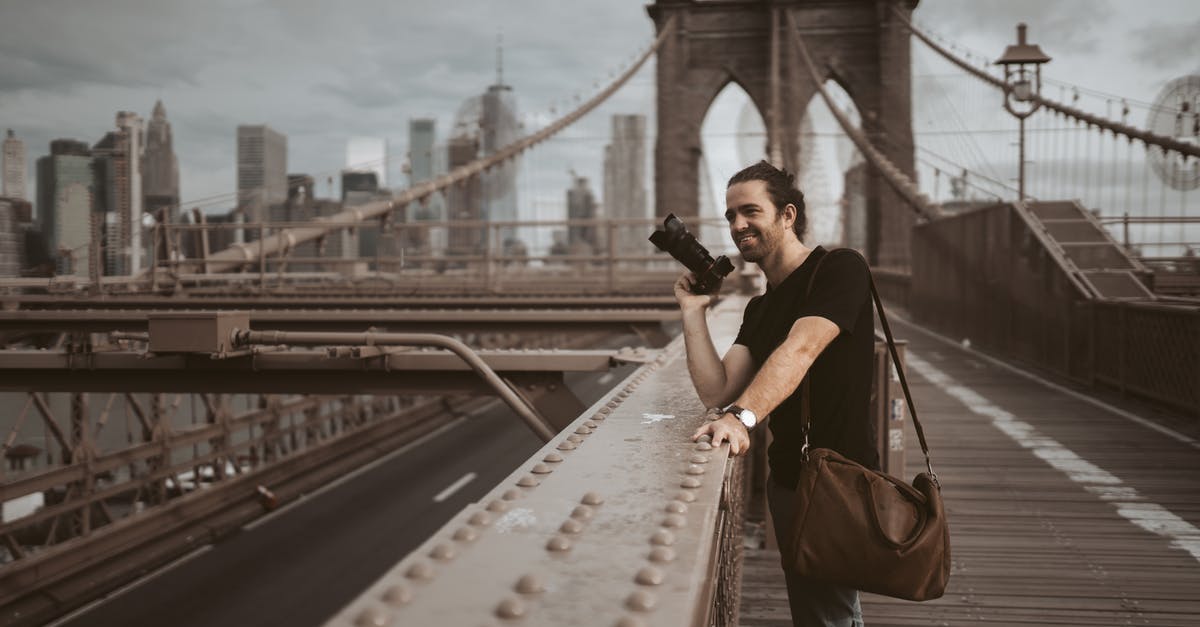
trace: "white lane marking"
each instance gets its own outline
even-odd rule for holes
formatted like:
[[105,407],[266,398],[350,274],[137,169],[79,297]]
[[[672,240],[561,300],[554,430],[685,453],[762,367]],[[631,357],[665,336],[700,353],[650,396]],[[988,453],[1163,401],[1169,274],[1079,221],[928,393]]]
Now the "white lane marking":
[[906,364],[923,377],[963,404],[974,413],[990,418],[994,426],[1053,467],[1067,475],[1071,480],[1084,486],[1086,490],[1113,504],[1118,514],[1142,529],[1169,539],[1171,547],[1184,550],[1200,562],[1200,529],[1160,505],[1146,501],[1133,486],[1125,486],[1119,478],[1082,458],[1053,439],[1040,434],[1035,427],[1018,419],[1011,413],[993,404],[973,390],[964,386],[910,351],[906,356]]
[[640,424],[653,424],[665,420],[674,418],[674,415],[650,413],[644,413],[642,417],[646,419]]
[[156,571],[151,577],[134,581],[59,618],[52,623],[48,623],[45,627],[56,627],[65,624],[107,602],[117,598],[138,587],[150,579],[166,573],[190,561],[211,550],[213,546],[209,544],[200,547],[186,554]]
[[[1165,426],[1087,395],[1049,381],[984,353],[970,350],[968,345],[967,350],[973,356],[1044,386],[1082,401],[1138,424],[1156,431],[1173,439],[1200,450],[1200,441],[1199,441]],[[891,317],[898,318],[908,324],[915,330],[941,342],[955,346],[960,344],[945,336],[921,326],[895,313],[889,313]],[[936,355],[936,351],[931,352]]]
[[418,445],[428,442],[465,422],[467,416],[461,416],[409,443],[367,464],[356,469],[345,475],[310,492],[302,494],[287,504],[243,526],[243,530],[252,530],[282,515],[310,499],[320,495],[357,478],[363,474],[409,451]]
[[607,373],[598,378],[598,383],[602,385],[606,385],[614,379],[614,375],[611,373]]
[[446,488],[433,497],[433,501],[437,503],[443,502],[467,484],[475,479],[477,475],[473,472],[468,472]]

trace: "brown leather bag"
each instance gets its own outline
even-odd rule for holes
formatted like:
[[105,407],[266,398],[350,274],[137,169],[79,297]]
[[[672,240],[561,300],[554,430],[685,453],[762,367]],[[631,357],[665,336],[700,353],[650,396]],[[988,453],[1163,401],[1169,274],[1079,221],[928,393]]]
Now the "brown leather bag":
[[[872,278],[870,282],[871,291],[925,459],[927,471],[918,474],[911,486],[900,479],[866,468],[828,448],[809,450],[810,390],[807,376],[803,384],[802,418],[804,438],[800,476],[795,493],[797,513],[781,550],[784,568],[804,577],[851,587],[858,590],[917,601],[939,598],[944,592],[950,573],[950,540],[939,484],[931,466],[925,437],[912,400],[887,320]],[[848,248],[828,252],[819,262],[812,279],[826,257],[843,250],[858,254]]]

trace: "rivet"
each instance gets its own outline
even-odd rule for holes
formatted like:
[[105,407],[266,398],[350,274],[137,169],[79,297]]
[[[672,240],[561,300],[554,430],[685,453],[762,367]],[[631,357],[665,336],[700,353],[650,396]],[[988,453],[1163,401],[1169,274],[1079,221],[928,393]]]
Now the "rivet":
[[676,514],[684,514],[687,510],[687,505],[681,502],[677,501],[672,501],[667,504],[665,510],[666,512]]
[[579,505],[571,512],[571,518],[579,520],[588,520],[592,518],[594,514],[592,508],[586,505]]
[[683,516],[673,514],[665,517],[662,523],[662,526],[670,528],[677,528],[682,527],[687,523]]
[[645,627],[645,623],[636,617],[626,616],[620,619],[615,625],[615,627]]
[[429,554],[432,558],[443,561],[449,560],[454,558],[456,554],[452,546],[443,543],[436,546]]
[[612,409],[608,406],[604,407],[599,410],[599,414],[603,415],[607,415],[611,413]]
[[607,407],[611,408],[615,408],[614,409],[620,405],[620,401],[618,400],[611,400],[607,405]]
[[690,503],[696,501],[696,497],[694,493],[686,491],[681,491],[675,495],[674,500],[681,501],[686,503]]
[[521,493],[519,490],[514,489],[510,488],[502,494],[502,499],[509,501],[514,500],[520,497]]
[[518,593],[525,594],[536,594],[544,591],[545,587],[539,578],[531,574],[525,574],[518,581],[515,588]]
[[494,513],[501,513],[506,512],[509,508],[508,504],[501,500],[493,500],[487,505],[487,510]]
[[713,449],[712,444],[708,442],[702,441],[697,444],[696,450],[703,451],[710,451]]
[[546,548],[551,551],[568,551],[571,547],[571,542],[566,537],[560,536],[555,536],[547,542]]
[[591,433],[591,429],[584,425],[580,425],[574,432],[575,434],[584,435],[588,435]]
[[581,501],[583,504],[595,506],[602,504],[604,500],[602,496],[595,492],[588,492],[583,497]]
[[432,579],[434,573],[432,566],[428,563],[423,561],[419,561],[410,567],[406,573],[407,578],[420,581],[427,581]]
[[686,488],[697,488],[701,486],[700,480],[693,476],[689,476],[684,479],[681,483],[681,487]]
[[628,389],[626,389],[621,391],[618,395],[621,399],[624,399],[631,395]]
[[703,466],[692,464],[685,470],[688,475],[701,475],[705,473],[705,469]]
[[400,607],[410,602],[412,598],[412,594],[410,589],[402,584],[398,584],[387,589],[382,597],[384,601],[393,606]]
[[515,619],[524,616],[526,612],[525,604],[520,599],[514,598],[506,598],[496,607],[496,615],[505,619]]
[[640,569],[635,578],[636,583],[643,585],[658,585],[662,583],[664,577],[662,571],[652,566],[648,566]]
[[700,455],[701,454],[696,454],[691,457],[690,462],[694,464],[703,464],[708,463],[709,459],[708,456]]
[[583,426],[593,429],[597,428],[598,426],[594,421],[588,420],[587,422],[586,420]]
[[578,444],[583,442],[583,438],[577,434],[572,434],[567,437],[567,440],[573,443]]
[[468,520],[469,524],[476,526],[486,526],[491,524],[492,520],[491,516],[487,512],[480,511],[472,515]]
[[703,434],[697,441],[702,442],[711,443],[711,435],[707,434]]
[[543,461],[549,463],[560,463],[563,461],[563,457],[561,455],[552,452],[544,457]]
[[376,608],[372,607],[366,609],[359,614],[355,621],[355,625],[362,627],[385,627],[390,621],[388,616]]
[[665,529],[660,529],[651,536],[651,543],[658,546],[672,546],[675,542],[675,537],[673,533]]
[[592,420],[595,421],[604,421],[606,418],[606,411],[602,410],[601,411],[593,415]]
[[573,442],[568,441],[564,441],[555,447],[559,450],[564,451],[568,451],[573,450],[577,447]]
[[674,560],[676,556],[675,553],[671,548],[663,546],[653,547],[649,555],[649,560],[658,563],[666,563]]
[[552,472],[552,468],[548,465],[544,463],[539,462],[531,468],[531,472],[535,474],[547,474]]
[[567,519],[560,527],[560,531],[569,534],[577,534],[583,529],[583,525],[579,520],[573,519]]
[[521,487],[533,487],[538,486],[539,482],[535,476],[529,475],[524,475],[516,484]]
[[631,594],[626,601],[626,607],[636,611],[648,611],[654,608],[656,603],[656,599],[654,595],[644,590],[638,590]]
[[453,538],[458,541],[463,542],[470,542],[475,540],[479,536],[475,530],[468,527],[461,527],[454,533]]

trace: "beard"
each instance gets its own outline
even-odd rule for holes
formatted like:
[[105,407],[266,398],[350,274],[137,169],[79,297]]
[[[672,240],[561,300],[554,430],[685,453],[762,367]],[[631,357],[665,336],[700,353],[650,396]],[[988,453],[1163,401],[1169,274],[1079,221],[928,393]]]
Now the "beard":
[[[756,264],[777,248],[780,238],[777,233],[764,233],[756,229],[746,229],[735,235],[734,241],[744,260]],[[747,235],[752,237],[744,242],[740,239]]]

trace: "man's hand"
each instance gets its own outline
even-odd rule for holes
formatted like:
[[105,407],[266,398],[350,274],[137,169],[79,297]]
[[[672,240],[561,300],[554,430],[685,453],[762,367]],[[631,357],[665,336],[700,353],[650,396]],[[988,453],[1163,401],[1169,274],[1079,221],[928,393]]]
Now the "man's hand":
[[704,309],[712,305],[716,301],[715,292],[711,294],[697,294],[692,291],[695,287],[697,278],[693,272],[686,272],[674,283],[674,294],[682,310]]
[[747,452],[750,447],[750,441],[747,429],[733,414],[725,413],[719,419],[708,422],[694,433],[692,440],[696,441],[705,435],[711,435],[712,445],[716,447],[727,441],[730,443],[730,454],[735,456]]

